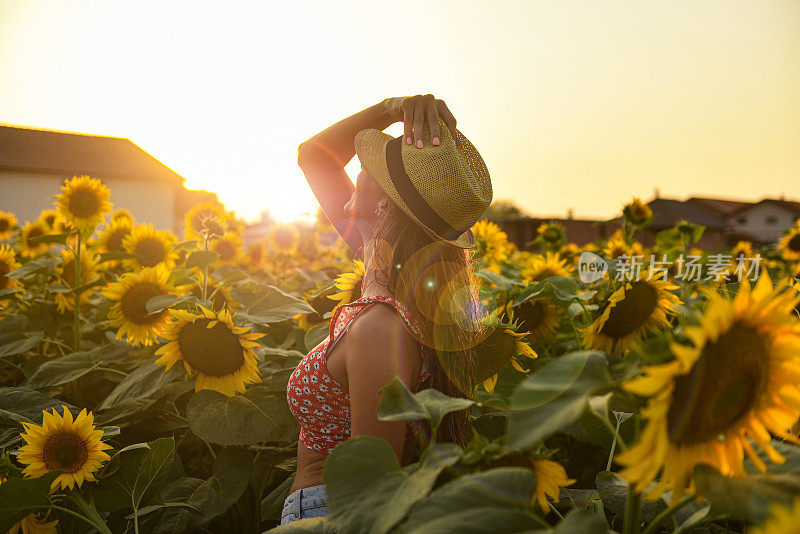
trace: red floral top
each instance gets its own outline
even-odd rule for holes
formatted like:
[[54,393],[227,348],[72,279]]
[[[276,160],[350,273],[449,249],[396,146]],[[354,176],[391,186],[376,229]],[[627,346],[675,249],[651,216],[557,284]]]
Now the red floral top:
[[[299,440],[307,449],[326,454],[330,453],[336,445],[348,439],[351,431],[349,397],[347,390],[330,375],[326,363],[328,352],[342,336],[359,312],[375,301],[385,302],[395,307],[405,321],[417,335],[422,336],[420,328],[404,305],[393,297],[377,295],[359,298],[350,303],[341,305],[335,310],[331,319],[329,335],[303,358],[290,377],[287,384],[287,398],[290,409],[301,426]],[[418,383],[412,391],[416,392],[420,385],[430,376],[430,366],[428,358],[424,351],[424,345],[420,343],[420,354],[424,361]],[[411,438],[411,425],[409,425],[405,439]]]

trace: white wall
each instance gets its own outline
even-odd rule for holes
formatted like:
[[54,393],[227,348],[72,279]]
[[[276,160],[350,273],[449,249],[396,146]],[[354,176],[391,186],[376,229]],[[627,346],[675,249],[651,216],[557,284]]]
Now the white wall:
[[[775,204],[769,203],[763,203],[733,215],[728,221],[735,229],[747,232],[767,241],[775,241],[781,237],[781,232],[791,227],[797,219],[797,215],[793,212]],[[772,225],[767,222],[768,217],[774,217],[775,221]],[[742,217],[746,218],[744,222],[739,222]]]
[[[101,180],[111,191],[110,200],[113,204],[114,209],[125,208],[130,211],[138,223],[142,222],[153,223],[158,229],[175,231],[173,216],[176,186],[168,182],[145,181],[112,178],[106,179],[100,176],[91,176]],[[13,212],[22,226],[25,222],[35,220],[43,209],[54,209],[54,196],[60,193],[64,179],[72,176],[0,170],[0,210]]]

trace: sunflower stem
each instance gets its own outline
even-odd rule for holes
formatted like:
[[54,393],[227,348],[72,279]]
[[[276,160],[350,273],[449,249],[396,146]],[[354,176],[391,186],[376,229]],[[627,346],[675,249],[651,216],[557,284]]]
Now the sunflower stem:
[[[613,435],[613,439],[608,459],[606,471],[610,471],[613,458],[618,440],[620,440],[619,432],[619,428],[621,424],[621,418],[617,417],[617,422],[615,431]],[[624,443],[620,442],[620,447],[624,449],[625,448]]]
[[[71,515],[82,520],[98,530],[98,532],[105,534],[112,534],[107,525],[103,523],[97,524],[85,516],[68,508],[55,505],[51,505],[47,507],[65,514]],[[40,506],[35,508],[41,508]]]
[[659,526],[667,520],[673,517],[677,511],[686,505],[692,502],[695,498],[695,494],[689,494],[676,504],[664,510],[657,516],[653,520],[642,532],[642,534],[655,534]]
[[623,526],[623,534],[637,534],[641,532],[640,528],[641,518],[641,504],[642,494],[634,489],[633,485],[629,485],[628,492],[628,496],[626,504],[626,508]]
[[[80,350],[80,291],[76,291],[74,295],[74,320],[73,329],[74,341],[73,345],[76,352]],[[76,246],[74,251],[75,263],[75,289],[79,288],[81,284],[81,235],[79,230],[76,234]]]
[[[205,303],[207,296],[207,288],[208,268],[208,264],[206,263],[203,268],[204,274],[202,290],[202,297],[205,305]],[[208,242],[209,240],[207,232],[204,232],[204,250],[206,253],[209,249],[209,246]]]

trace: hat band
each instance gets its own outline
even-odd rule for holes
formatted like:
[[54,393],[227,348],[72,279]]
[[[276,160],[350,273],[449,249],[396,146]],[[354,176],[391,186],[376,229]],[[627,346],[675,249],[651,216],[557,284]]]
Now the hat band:
[[446,239],[454,240],[468,229],[460,230],[453,227],[439,216],[439,215],[422,196],[416,188],[407,173],[402,161],[402,143],[403,135],[388,141],[385,148],[387,166],[392,183],[405,203],[420,221],[431,229],[438,235]]

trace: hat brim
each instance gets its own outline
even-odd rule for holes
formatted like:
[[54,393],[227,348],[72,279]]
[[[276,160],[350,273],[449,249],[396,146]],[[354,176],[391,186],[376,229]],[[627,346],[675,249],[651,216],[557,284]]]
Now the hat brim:
[[472,230],[468,229],[454,240],[446,239],[438,235],[426,225],[420,221],[404,201],[396,189],[389,174],[386,158],[386,145],[393,137],[377,129],[364,129],[357,134],[354,142],[356,153],[362,165],[391,199],[435,241],[444,241],[460,248],[468,249],[473,248],[477,245],[477,241]]

